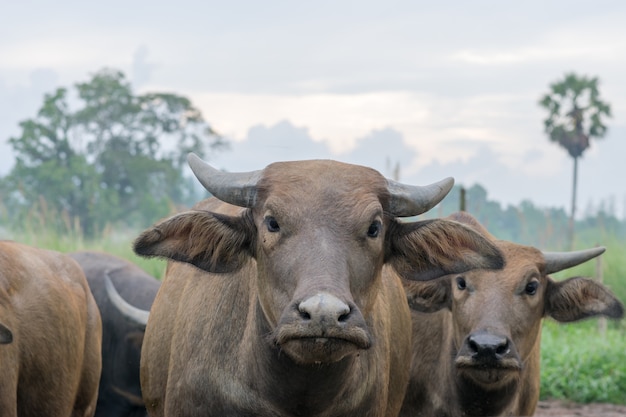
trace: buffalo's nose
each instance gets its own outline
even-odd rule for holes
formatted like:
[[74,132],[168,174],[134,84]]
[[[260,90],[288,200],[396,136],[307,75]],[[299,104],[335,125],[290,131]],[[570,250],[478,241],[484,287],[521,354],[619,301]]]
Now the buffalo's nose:
[[302,301],[298,305],[298,309],[302,318],[306,320],[310,320],[318,322],[334,323],[346,321],[351,311],[350,307],[345,303],[336,297],[329,294],[319,293]]
[[479,333],[475,333],[469,336],[467,340],[467,344],[472,355],[477,359],[491,359],[500,360],[502,357],[510,352],[510,348],[508,338],[490,333],[483,332]]

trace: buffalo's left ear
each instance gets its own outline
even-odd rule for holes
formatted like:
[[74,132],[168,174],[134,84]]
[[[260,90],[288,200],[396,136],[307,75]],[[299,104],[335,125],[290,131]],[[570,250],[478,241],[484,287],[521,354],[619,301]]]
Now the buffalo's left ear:
[[256,231],[249,216],[249,212],[245,212],[238,216],[232,216],[201,210],[191,210],[174,215],[158,223],[140,234],[134,243],[133,249],[138,255],[146,257],[160,257],[189,263],[199,268],[212,273],[223,273],[232,272],[242,267],[253,254],[253,241]]
[[494,269],[501,269],[504,265],[504,260],[501,253],[495,244],[488,238],[459,222],[441,219],[435,219],[408,223],[403,223],[396,221],[391,223],[391,229],[388,235],[390,240],[387,246],[386,260],[397,272],[403,279],[423,281],[429,280],[450,274],[461,273],[475,268]]
[[549,278],[546,296],[545,315],[551,317],[560,322],[571,322],[598,315],[603,315],[612,318],[618,319],[624,317],[624,306],[609,289],[593,280],[589,278],[575,277],[562,281],[555,281]]
[[13,336],[11,330],[7,328],[4,324],[0,323],[0,344],[8,344],[12,342],[13,340]]

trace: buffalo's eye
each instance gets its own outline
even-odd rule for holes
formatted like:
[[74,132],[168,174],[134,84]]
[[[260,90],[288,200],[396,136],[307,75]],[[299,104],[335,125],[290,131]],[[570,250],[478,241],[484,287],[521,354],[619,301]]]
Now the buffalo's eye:
[[265,220],[268,231],[273,233],[278,232],[280,231],[280,227],[277,221],[274,217],[270,216],[269,216],[265,218]]
[[537,291],[539,284],[537,281],[532,281],[528,283],[527,284],[525,288],[525,293],[529,295],[535,295]]
[[459,276],[459,277],[456,278],[456,284],[458,289],[460,290],[464,290],[468,287],[464,278]]
[[369,227],[367,232],[367,236],[371,238],[375,238],[378,237],[382,228],[382,223],[378,220],[374,220]]

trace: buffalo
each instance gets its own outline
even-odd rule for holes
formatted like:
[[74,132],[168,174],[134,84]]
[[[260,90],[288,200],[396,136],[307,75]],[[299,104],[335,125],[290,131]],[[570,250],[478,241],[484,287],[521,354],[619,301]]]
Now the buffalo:
[[191,153],[188,161],[197,178],[214,197],[160,222],[143,232],[135,241],[134,250],[141,256],[169,258],[165,278],[151,309],[142,349],[141,380],[144,400],[150,416],[358,416],[365,417],[394,416],[399,412],[408,380],[411,340],[410,314],[400,277],[411,280],[428,280],[473,268],[499,268],[504,264],[500,253],[490,240],[460,223],[438,219],[410,222],[398,218],[420,215],[438,203],[452,187],[452,178],[426,187],[407,186],[387,179],[373,169],[327,160],[276,162],[259,171],[240,173],[221,173]]
[[95,417],[146,417],[147,413],[141,394],[139,371],[141,347],[149,311],[160,286],[160,282],[137,266],[128,261],[107,253],[88,251],[81,251],[68,254],[82,267],[102,317],[102,369]]
[[93,416],[95,411],[101,366],[100,348],[102,331],[100,315],[81,268],[71,258],[55,251],[45,250],[10,241],[0,241],[0,361],[3,375],[0,379],[0,414],[4,417],[69,417],[80,417]]
[[504,255],[506,266],[498,271],[477,269],[463,273],[450,275],[431,282],[405,282],[407,296],[412,312],[413,334],[413,355],[410,380],[401,413],[402,417],[431,416],[533,416],[539,398],[540,378],[540,339],[543,317],[550,317],[560,322],[570,322],[598,315],[620,318],[624,315],[623,305],[607,288],[588,278],[574,277],[561,281],[552,280],[548,275],[578,265],[603,253],[605,248],[595,248],[582,251],[558,253],[546,253],[532,247],[496,239],[472,216],[466,213],[455,213],[450,219],[467,224],[495,243]]

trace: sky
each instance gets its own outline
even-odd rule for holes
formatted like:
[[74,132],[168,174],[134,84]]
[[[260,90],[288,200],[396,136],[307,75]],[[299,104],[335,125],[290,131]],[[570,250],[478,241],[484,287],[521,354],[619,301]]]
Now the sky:
[[231,143],[230,150],[211,155],[208,162],[232,172],[259,169],[276,160],[327,158],[370,166],[390,177],[399,165],[400,181],[422,185],[450,176],[463,186],[482,185],[490,198],[505,205],[531,200],[540,207],[562,207],[569,211],[573,162],[563,149],[550,142],[542,129],[546,111],[536,103],[567,72],[599,77],[601,98],[612,105],[607,136],[593,143],[579,163],[578,213],[603,205],[612,205],[620,218],[626,213],[626,40],[626,2],[601,0],[588,1],[530,0],[523,2],[481,1],[276,1],[126,1],[88,2],[63,0],[55,1],[0,1],[0,176],[9,172],[15,161],[7,139],[20,133],[18,122],[35,115],[46,93],[84,81],[103,67],[124,71],[137,93],[156,91],[186,95],[201,111],[206,120]]

